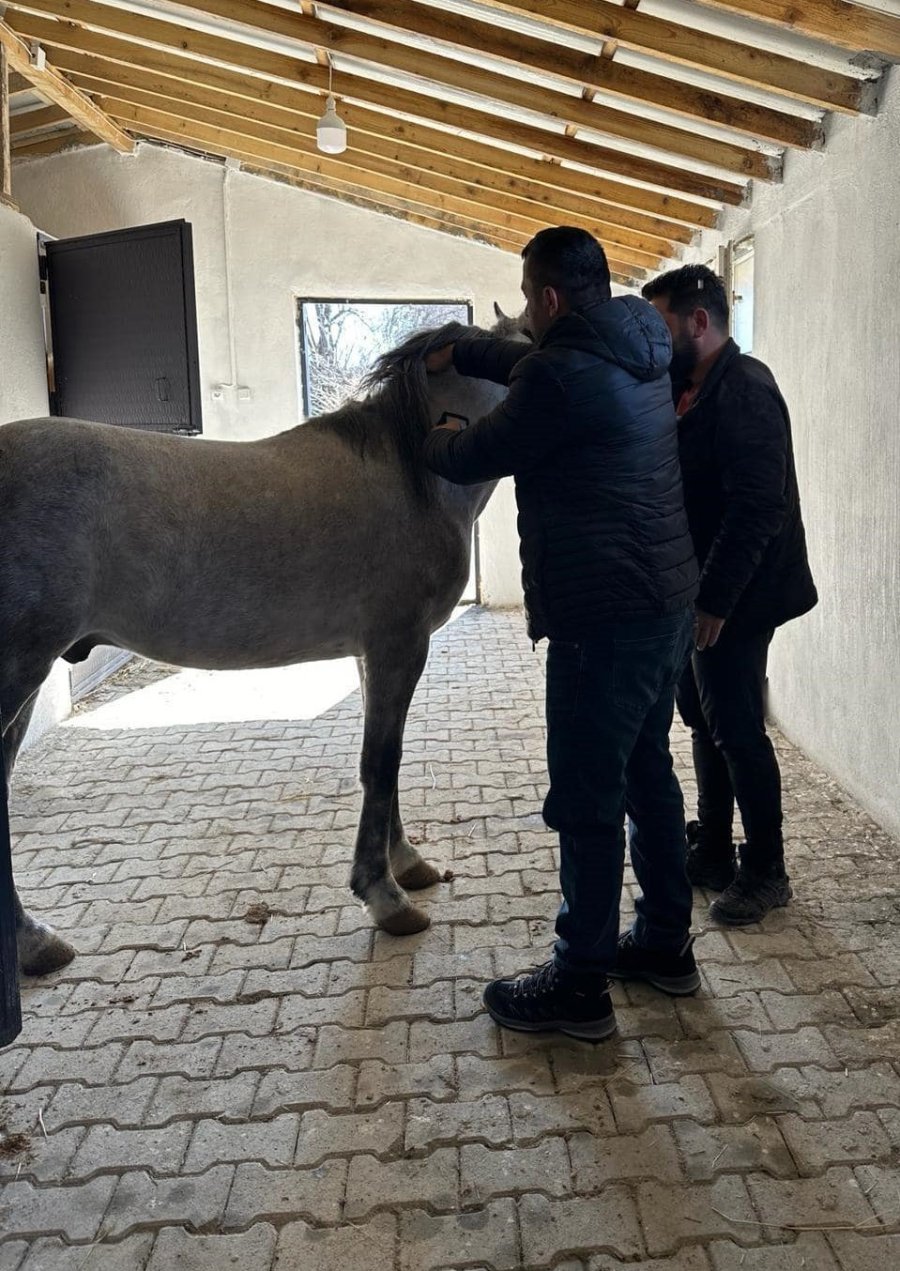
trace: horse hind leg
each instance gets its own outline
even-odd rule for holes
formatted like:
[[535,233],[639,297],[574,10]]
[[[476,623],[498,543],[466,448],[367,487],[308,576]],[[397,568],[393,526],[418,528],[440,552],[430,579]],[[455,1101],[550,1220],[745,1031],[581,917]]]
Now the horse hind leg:
[[[69,964],[75,956],[75,949],[58,935],[50,926],[26,911],[15,887],[13,898],[19,969],[22,975],[35,976],[48,974]],[[17,755],[25,736],[39,693],[39,687],[34,689],[17,708],[9,695],[2,704],[8,712],[9,724],[5,724],[2,736],[2,747],[7,795],[9,795],[11,778]]]
[[362,678],[365,709],[364,737],[360,768],[363,799],[350,882],[354,894],[366,904],[377,925],[394,936],[422,931],[431,923],[427,915],[411,903],[392,872],[389,854],[392,843],[392,832],[398,826],[403,839],[397,808],[397,781],[402,751],[402,736],[409,705],[427,656],[428,640],[416,642],[408,638],[404,646],[367,655]]

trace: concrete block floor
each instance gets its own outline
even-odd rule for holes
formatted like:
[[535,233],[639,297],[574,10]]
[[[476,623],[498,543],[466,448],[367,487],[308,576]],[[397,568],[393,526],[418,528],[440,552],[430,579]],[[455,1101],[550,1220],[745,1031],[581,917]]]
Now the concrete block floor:
[[[472,611],[438,635],[410,720],[402,781],[407,828],[455,878],[426,896],[434,926],[405,941],[374,933],[345,887],[358,805],[355,772],[361,722],[355,693],[316,719],[292,718],[286,678],[281,720],[203,723],[172,707],[170,727],[147,726],[135,702],[135,726],[59,728],[23,757],[14,792],[15,853],[26,902],[71,936],[81,954],[67,970],[24,988],[25,1031],[0,1057],[0,1271],[269,1271],[613,1271],[884,1271],[900,1265],[900,917],[897,846],[801,754],[781,740],[795,902],[756,930],[716,930],[698,893],[695,920],[704,985],[696,999],[674,1001],[640,988],[615,989],[620,1037],[601,1046],[499,1033],[479,1007],[484,980],[544,960],[558,897],[552,836],[541,826],[543,653],[533,654],[519,615]],[[674,738],[682,773],[690,763],[687,738]]]

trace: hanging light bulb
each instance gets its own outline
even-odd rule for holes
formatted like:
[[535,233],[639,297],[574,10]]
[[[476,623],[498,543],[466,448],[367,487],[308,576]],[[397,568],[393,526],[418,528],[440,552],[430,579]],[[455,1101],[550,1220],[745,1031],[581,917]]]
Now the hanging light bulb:
[[325,113],[318,119],[316,130],[317,146],[320,151],[329,154],[339,154],[346,150],[347,144],[347,132],[345,123],[337,113],[335,99],[331,91],[332,77],[332,65],[329,58],[329,86]]

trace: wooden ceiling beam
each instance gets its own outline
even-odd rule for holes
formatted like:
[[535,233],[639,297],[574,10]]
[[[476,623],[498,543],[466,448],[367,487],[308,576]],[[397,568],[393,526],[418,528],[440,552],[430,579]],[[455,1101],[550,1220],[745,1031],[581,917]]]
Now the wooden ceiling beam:
[[[591,206],[590,201],[571,198],[547,187],[533,185],[504,173],[502,169],[469,162],[459,155],[446,156],[423,144],[427,139],[419,130],[399,125],[387,132],[382,129],[390,121],[376,113],[342,103],[341,110],[354,148],[371,152],[478,187],[475,201],[541,218],[549,215],[586,228],[604,239],[646,254],[654,260],[677,253],[675,240],[653,236],[605,222],[599,205]],[[194,84],[162,78],[136,68],[108,64],[101,75],[85,74],[72,68],[67,71],[73,83],[86,92],[115,97],[180,115],[185,104],[190,110],[219,112],[219,120],[210,117],[210,122],[221,122],[221,111],[231,120],[234,131],[247,132],[241,120],[266,129],[263,135],[287,145],[299,138],[306,149],[312,148],[315,120],[320,109],[314,98],[296,95],[304,109],[289,112],[266,101],[254,102]],[[478,153],[483,164],[491,163],[492,153],[482,154]],[[447,134],[435,134],[446,144]]]
[[[528,109],[561,125],[568,110],[573,117],[567,128],[587,128],[674,156],[691,159],[747,179],[780,180],[781,159],[754,148],[708,137],[602,105],[590,109],[588,102],[535,86],[529,86]],[[531,124],[514,122],[490,110],[488,101],[479,109],[408,89],[375,82],[365,76],[340,72],[345,94],[394,114],[400,113],[477,133],[504,143],[529,145],[540,140],[539,150],[563,159],[590,164],[597,157],[590,142],[580,141],[573,147],[562,136]],[[327,88],[327,74],[315,79],[315,67],[312,76],[295,87],[308,91]],[[507,104],[516,105],[523,88],[513,81],[501,81],[497,87],[499,93],[509,92],[517,96]],[[145,59],[154,59],[158,51],[146,44],[142,46]],[[15,20],[16,29],[25,29],[21,20]],[[346,90],[348,79],[354,91]]]
[[[182,137],[209,146],[218,153],[252,154],[260,159],[319,173],[323,176],[355,181],[381,191],[410,198],[410,191],[417,191],[418,199],[443,212],[525,236],[523,242],[553,221],[548,218],[524,217],[519,214],[477,205],[474,201],[476,192],[458,182],[444,181],[372,155],[348,151],[339,156],[322,156],[312,140],[301,149],[299,138],[288,146],[261,137],[248,135],[228,126],[228,115],[221,113],[221,123],[212,123],[193,114],[184,119],[185,107],[177,114],[135,105],[114,98],[103,98],[104,105],[113,118],[141,133]],[[611,245],[609,255],[621,265],[648,268],[656,264],[641,253]]]
[[842,0],[695,0],[701,5],[731,14],[758,20],[777,28],[806,35],[854,52],[867,52],[891,61],[900,61],[900,19],[888,13]]
[[[92,53],[112,61],[134,62],[172,76],[190,79],[199,64],[211,81],[221,69],[198,59],[213,58],[244,74],[249,85],[255,80],[275,93],[281,80],[286,88],[316,89],[327,84],[327,73],[316,64],[298,62],[286,56],[220,38],[197,34],[156,21],[142,21],[142,34],[132,33],[130,37],[116,38],[65,22],[56,22],[16,12],[17,28],[53,47],[57,56],[60,46],[81,53]],[[714,208],[597,175],[506,152],[506,164],[521,163],[523,177],[615,206],[619,216],[680,221],[689,226],[714,226],[718,215]],[[151,32],[159,47],[153,48],[145,42]]]
[[68,112],[61,107],[54,105],[18,112],[10,118],[10,130],[13,137],[25,133],[53,126],[70,119]]
[[131,153],[134,144],[131,138],[100,112],[90,99],[75,89],[47,63],[42,67],[32,64],[30,48],[5,21],[0,20],[0,43],[5,49],[9,66],[20,74],[49,101],[63,107],[76,123],[88,130],[120,152]]
[[[366,189],[347,182],[324,181],[314,177],[290,172],[279,167],[266,167],[249,161],[241,163],[241,170],[248,174],[279,182],[341,202],[358,206],[458,237],[464,238],[518,255],[524,244],[517,238],[503,236],[487,226],[476,229],[466,229],[445,220],[437,214],[426,215],[416,205],[381,194],[377,195]],[[611,270],[612,282],[633,288],[640,281],[632,274]]]
[[70,129],[55,133],[47,139],[38,139],[26,138],[19,144],[15,145],[12,152],[14,160],[30,157],[44,156],[83,146],[98,144],[98,137],[94,133],[79,129],[74,126]]
[[11,203],[11,134],[9,104],[9,69],[6,48],[0,43],[0,200]]
[[[639,103],[667,109],[685,117],[714,123],[774,140],[785,112],[735,98],[548,40],[523,35],[496,24],[446,10],[439,10],[406,0],[335,0],[329,8],[368,18],[383,27],[384,39],[323,18],[314,19],[272,7],[263,0],[189,0],[190,9],[303,42],[399,69],[423,67],[416,72],[441,83],[453,65],[462,70],[470,83],[502,74],[516,75],[522,67]],[[474,52],[497,59],[498,66],[485,71],[438,54],[419,53],[418,48],[391,41],[391,31],[439,41],[468,53]],[[63,8],[87,3],[91,0],[62,0]]]
[[319,194],[384,214],[397,216],[412,223],[435,229],[518,254],[522,248],[521,236],[506,236],[492,226],[466,228],[436,212],[425,214],[420,205],[386,194],[377,194],[353,183],[324,180],[310,175],[303,175],[276,165],[267,167],[251,162],[241,162],[241,170],[250,174],[278,180],[304,190]]
[[[617,43],[622,47],[743,84],[783,95],[825,109],[854,113],[868,107],[863,81],[758,47],[703,31],[694,27],[601,0],[555,0],[551,6],[544,0],[481,0],[489,8],[498,10],[498,14],[513,13],[543,20],[557,28]],[[359,13],[370,8],[363,0],[326,0],[329,6]]]
[[[321,113],[321,98],[277,82],[188,59],[159,57],[164,69],[146,69],[134,63],[106,58],[48,44],[58,65],[79,85],[93,91],[97,84],[107,83],[133,85],[167,98],[180,96],[212,106],[226,97],[241,102],[237,109],[250,118],[268,117],[261,112],[272,111],[289,120]],[[512,192],[553,206],[560,212],[588,216],[623,233],[633,233],[664,250],[676,243],[688,243],[692,233],[690,227],[611,203],[594,196],[603,191],[602,182],[583,193],[574,194],[565,188],[566,171],[553,164],[453,135],[453,153],[474,160],[477,150],[484,167],[480,179],[494,188],[494,177]],[[357,111],[366,131],[418,143],[430,131],[442,147],[434,153],[446,153],[450,135],[439,130],[426,130],[394,116],[342,101],[340,109]],[[140,46],[118,40],[116,50],[146,63],[147,59]]]
[[[745,199],[745,188],[731,179],[720,179],[682,167],[678,162],[661,159],[647,159],[640,155],[629,154],[625,151],[561,137],[555,148],[563,151],[562,158],[588,164],[627,179],[657,186],[688,196],[737,206]],[[99,7],[88,0],[67,0],[66,8],[77,12],[81,21],[89,14],[98,17],[94,10]],[[502,140],[510,140],[522,128],[510,123],[504,127],[502,121],[493,130],[500,133]],[[106,13],[116,14],[117,10],[106,7]],[[477,122],[473,118],[469,125],[477,129]],[[23,0],[23,5],[31,5],[33,0]],[[539,132],[534,128],[528,128],[527,133]],[[133,22],[127,22],[128,28],[133,29]],[[17,29],[24,29],[23,24],[17,23]]]
[[[438,39],[451,40],[459,49],[490,53],[499,58],[497,68],[481,69],[465,62],[392,40],[387,26],[384,38],[254,0],[191,0],[189,7],[196,12],[237,23],[228,39],[241,41],[241,27],[293,40],[300,46],[353,56],[388,70],[415,75],[436,83],[533,109],[532,98],[541,88],[516,78],[521,64],[561,79],[674,112],[687,118],[721,125],[751,136],[786,145],[813,145],[822,132],[815,123],[784,112],[695,87],[661,75],[653,75],[618,62],[583,54],[545,41],[532,41],[536,47],[529,61],[529,47],[509,44],[510,36],[499,27],[448,13],[422,9],[416,26]],[[218,40],[178,23],[167,23],[89,0],[16,0],[9,12],[43,14],[72,20],[92,28],[152,42],[154,38],[173,39],[187,52],[199,52],[206,40]],[[148,29],[154,26],[171,28],[166,34],[155,38]],[[301,65],[294,62],[294,78],[303,77]],[[487,27],[485,46],[480,38],[480,27]],[[598,110],[591,102],[581,102],[590,112]],[[384,6],[386,15],[393,12],[393,0]]]
[[[419,168],[398,150],[369,151],[365,145],[355,144],[336,162],[346,162],[358,170],[407,181],[433,193],[445,194],[472,207],[480,218],[503,217],[501,223],[529,237],[555,220],[553,211],[510,196],[489,191],[459,177],[449,177]],[[100,96],[99,103],[113,117],[123,119],[133,118],[136,128],[144,111],[162,110],[192,126],[199,123],[265,144],[273,144],[310,158],[319,154],[314,139],[295,132],[288,137],[266,125],[243,119],[231,113],[183,103],[161,103],[158,99],[131,89],[126,97]],[[611,249],[621,261],[647,269],[660,269],[664,260],[659,251],[649,252],[606,239]],[[580,226],[601,237],[601,226],[585,219]]]

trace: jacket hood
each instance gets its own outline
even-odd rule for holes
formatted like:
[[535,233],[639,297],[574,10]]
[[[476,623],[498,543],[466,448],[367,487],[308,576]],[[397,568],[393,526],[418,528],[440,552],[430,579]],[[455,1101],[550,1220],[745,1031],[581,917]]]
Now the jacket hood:
[[629,295],[588,305],[557,320],[544,335],[541,344],[548,347],[560,341],[571,347],[575,345],[617,364],[639,381],[657,380],[668,371],[672,355],[671,339],[666,322],[652,304],[642,298]]

